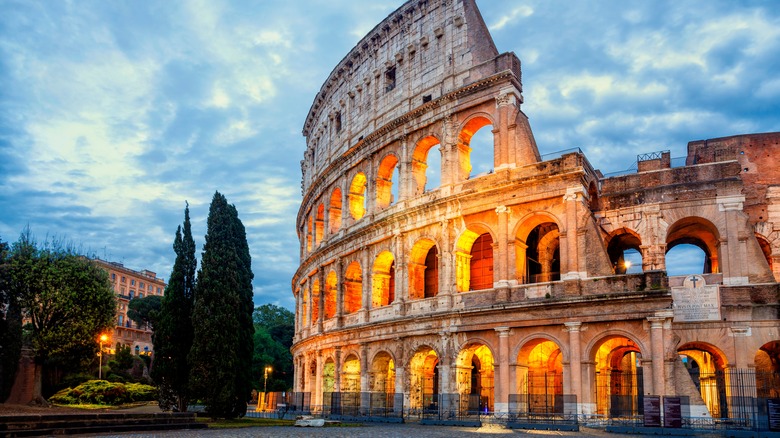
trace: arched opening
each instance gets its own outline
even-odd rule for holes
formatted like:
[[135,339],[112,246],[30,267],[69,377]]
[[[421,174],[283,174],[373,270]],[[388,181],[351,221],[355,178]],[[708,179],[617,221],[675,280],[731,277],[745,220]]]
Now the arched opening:
[[313,228],[312,221],[310,217],[308,217],[307,223],[306,244],[307,252],[311,252],[313,247],[313,241],[312,243],[313,235]]
[[758,242],[762,252],[769,266],[769,270],[773,272],[772,250],[771,245],[767,239],[760,235],[756,233],[756,238]]
[[329,233],[334,234],[340,231],[342,219],[342,192],[340,188],[335,188],[331,196],[329,206]]
[[725,357],[716,347],[705,343],[689,343],[678,347],[678,353],[682,363],[687,371],[698,394],[690,394],[695,398],[692,400],[704,405],[712,418],[726,418],[730,416],[728,382],[731,378],[730,373],[726,371],[727,365]]
[[642,268],[641,245],[641,241],[638,235],[634,232],[624,228],[613,232],[609,237],[607,245],[607,252],[610,259],[613,271],[616,275],[620,275],[632,273],[639,273],[643,272]]
[[439,187],[441,179],[441,154],[433,148],[440,144],[439,140],[432,136],[428,136],[419,141],[416,146],[413,154],[411,167],[415,185],[415,195],[419,195],[425,192]]
[[429,347],[420,347],[415,353],[411,360],[409,365],[410,381],[410,409],[437,409],[439,405],[439,385],[438,356],[436,352]]
[[309,320],[308,317],[309,301],[310,297],[307,289],[300,292],[301,302],[301,327],[308,327]]
[[557,224],[553,222],[543,222],[533,228],[525,238],[524,244],[518,245],[518,250],[525,251],[523,267],[525,269],[522,283],[536,283],[554,281],[560,280],[560,233]]
[[463,173],[468,179],[471,179],[492,173],[495,165],[494,152],[494,136],[492,130],[492,124],[490,120],[484,117],[475,117],[467,122],[463,128],[459,136],[459,156]]
[[[335,390],[335,363],[332,358],[328,358],[325,363],[323,367],[322,376],[322,393],[333,393]],[[315,366],[316,370],[316,364],[312,364]]]
[[312,285],[311,294],[311,302],[312,308],[311,315],[312,325],[316,324],[319,320],[320,286],[319,279],[315,279]]
[[470,290],[481,290],[493,288],[493,241],[492,236],[488,233],[484,233],[477,238],[471,248],[470,273]]
[[315,246],[319,245],[323,241],[324,227],[324,205],[319,203],[317,210],[316,218],[315,223],[314,238],[314,242]]
[[395,286],[395,264],[393,255],[388,251],[384,251],[378,255],[374,263],[372,274],[372,308],[376,308],[386,306],[394,302],[395,298],[394,292]]
[[525,344],[518,354],[517,363],[517,393],[521,395],[520,404],[521,412],[527,412],[533,414],[562,414],[564,410],[563,389],[563,364],[561,350],[555,342],[543,339],[536,339]]
[[595,368],[596,402],[597,414],[607,416],[611,418],[637,416],[643,403],[644,385],[641,363],[642,354],[637,344],[632,340],[622,336],[613,336],[603,340],[596,346],[593,359]]
[[360,172],[354,176],[350,185],[349,196],[349,206],[350,214],[355,221],[359,220],[365,215],[366,209],[366,204],[365,195],[367,183],[367,179],[364,173]]
[[362,271],[360,265],[357,261],[354,261],[348,265],[345,273],[344,296],[344,310],[345,314],[351,314],[356,312],[362,308]]
[[361,371],[359,358],[354,354],[350,354],[344,360],[341,371],[340,398],[338,406],[338,410],[334,410],[334,413],[342,415],[352,415],[354,416],[359,414],[361,402],[360,397],[360,377]]
[[395,385],[395,368],[393,359],[387,352],[381,352],[377,354],[372,362],[369,375],[369,389],[371,393],[371,413],[378,412],[383,413],[393,409],[394,405]]
[[434,297],[438,294],[438,253],[434,242],[429,239],[423,239],[415,243],[412,249],[408,266],[409,274],[409,289],[410,299],[420,299]]
[[[679,221],[669,228],[667,235],[667,251],[665,263],[668,275],[681,275],[719,273],[718,253],[719,249],[719,237],[717,229],[712,223],[703,218],[691,217]],[[696,266],[702,258],[701,264]],[[701,253],[694,249],[699,248]]]
[[338,281],[336,271],[330,271],[326,277],[325,288],[324,319],[330,319],[336,316],[337,310],[337,283]]
[[494,361],[492,353],[485,344],[473,344],[462,349],[457,358],[457,391],[460,396],[460,412],[467,411],[471,413],[484,413],[493,412],[494,394]]
[[754,359],[756,374],[757,396],[760,398],[780,398],[780,341],[772,341],[762,346],[756,354]]
[[387,208],[394,203],[396,199],[393,195],[393,178],[396,174],[398,159],[396,156],[391,154],[385,157],[381,162],[377,171],[376,188],[376,204],[379,209]]

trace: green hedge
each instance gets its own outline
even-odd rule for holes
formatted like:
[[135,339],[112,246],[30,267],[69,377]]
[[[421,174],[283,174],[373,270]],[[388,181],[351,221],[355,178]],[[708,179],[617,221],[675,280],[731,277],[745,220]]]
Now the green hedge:
[[67,388],[60,391],[53,395],[49,400],[51,403],[63,405],[74,404],[89,404],[110,405],[114,406],[133,402],[148,401],[153,401],[157,400],[157,388],[147,385],[135,383],[131,383],[111,382],[103,380],[91,380],[81,384],[74,388]]

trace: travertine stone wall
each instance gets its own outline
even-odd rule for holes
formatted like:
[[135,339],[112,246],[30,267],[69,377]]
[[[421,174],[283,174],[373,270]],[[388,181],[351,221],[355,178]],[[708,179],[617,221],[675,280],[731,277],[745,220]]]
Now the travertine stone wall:
[[[301,265],[291,281],[296,301],[295,391],[310,393],[313,406],[323,404],[323,394],[335,391],[392,392],[403,396],[403,409],[422,408],[424,393],[479,394],[488,409],[506,412],[517,394],[533,400],[535,375],[555,375],[556,386],[543,390],[574,396],[576,413],[610,415],[610,395],[682,395],[690,396],[698,415],[720,415],[716,401],[692,393],[692,382],[684,380],[692,363],[719,372],[757,367],[775,373],[780,355],[780,233],[780,176],[772,161],[780,140],[779,133],[738,136],[690,143],[686,166],[676,167],[667,152],[642,155],[636,173],[605,178],[577,148],[541,157],[523,107],[520,61],[511,53],[499,54],[473,0],[410,0],[377,26],[335,67],[316,97],[303,127],[308,146],[302,164],[303,197],[296,224],[300,240]],[[673,291],[695,287],[698,281],[717,288],[716,318],[683,323],[676,315]],[[667,252],[679,245],[698,246],[705,255],[698,277],[668,276]],[[472,168],[472,148],[492,150],[492,171],[477,175]],[[623,256],[633,250],[641,256],[641,266],[627,274]],[[645,385],[617,394],[616,375],[635,377],[622,386]],[[493,145],[471,144],[480,129],[489,132]]]

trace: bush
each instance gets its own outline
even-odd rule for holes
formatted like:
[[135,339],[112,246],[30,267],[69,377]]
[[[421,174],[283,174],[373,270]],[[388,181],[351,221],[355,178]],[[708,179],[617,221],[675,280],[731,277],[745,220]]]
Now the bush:
[[60,391],[49,399],[52,403],[59,404],[88,404],[111,405],[115,406],[130,402],[147,401],[155,401],[157,398],[157,389],[152,386],[134,383],[126,384],[119,382],[111,382],[103,380],[91,380],[80,385],[75,388],[68,388]]

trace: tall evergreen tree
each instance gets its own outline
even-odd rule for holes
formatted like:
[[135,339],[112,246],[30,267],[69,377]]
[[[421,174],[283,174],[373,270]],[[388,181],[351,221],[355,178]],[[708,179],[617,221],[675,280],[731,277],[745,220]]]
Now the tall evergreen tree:
[[22,325],[21,310],[16,299],[12,296],[10,290],[11,278],[9,245],[0,239],[0,402],[5,401],[8,396],[15,377],[21,351],[22,341]]
[[232,418],[245,415],[251,391],[251,370],[253,351],[253,298],[251,262],[245,229],[234,206],[229,204],[222,194],[216,191],[210,207],[200,270],[198,274],[193,319],[195,327],[195,337],[190,357],[192,366],[191,381],[193,390],[205,403],[207,412],[215,417]]
[[182,235],[182,225],[177,228],[173,247],[176,254],[176,258],[155,324],[153,336],[153,344],[155,352],[151,375],[159,386],[159,406],[165,410],[175,409],[182,412],[186,411],[189,399],[189,372],[188,355],[192,346],[194,334],[191,316],[193,308],[196,269],[197,265],[195,244],[192,237],[188,204],[185,208],[185,216]]

